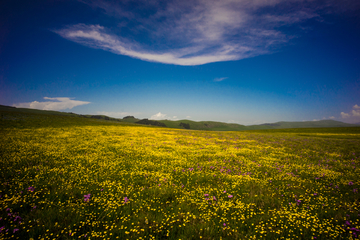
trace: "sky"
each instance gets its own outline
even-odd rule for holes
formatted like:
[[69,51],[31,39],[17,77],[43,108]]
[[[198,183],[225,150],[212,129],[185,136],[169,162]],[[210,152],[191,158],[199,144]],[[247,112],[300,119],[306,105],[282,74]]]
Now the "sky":
[[89,114],[98,114],[121,118],[129,115],[138,118],[205,121],[217,121],[247,125],[287,121],[313,121],[329,119],[350,123],[360,123],[360,0],[184,0],[180,1],[164,0],[40,0],[34,1],[6,0],[0,2],[0,105]]

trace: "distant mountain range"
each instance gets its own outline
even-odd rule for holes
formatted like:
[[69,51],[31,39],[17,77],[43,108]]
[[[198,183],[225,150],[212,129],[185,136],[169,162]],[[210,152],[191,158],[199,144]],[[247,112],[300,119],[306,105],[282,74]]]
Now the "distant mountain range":
[[109,117],[104,115],[83,115],[72,113],[67,113],[63,112],[42,110],[22,108],[17,108],[8,106],[0,105],[1,118],[3,117],[3,113],[10,112],[41,114],[60,115],[76,117],[92,118],[101,120],[121,122],[132,123],[146,125],[182,129],[202,130],[221,131],[232,131],[255,130],[276,129],[299,128],[320,128],[343,127],[359,127],[360,123],[354,124],[343,123],[343,122],[332,120],[307,121],[299,122],[286,122],[282,121],[280,122],[246,126],[241,124],[217,122],[213,121],[199,121],[199,122],[188,120],[179,120],[175,121],[169,120],[160,120],[138,119],[132,116],[128,116],[121,119]]

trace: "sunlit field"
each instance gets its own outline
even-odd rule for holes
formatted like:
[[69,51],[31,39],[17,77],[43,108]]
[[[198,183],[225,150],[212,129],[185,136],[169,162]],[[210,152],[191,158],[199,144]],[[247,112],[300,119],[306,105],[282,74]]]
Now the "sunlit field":
[[114,123],[76,117],[10,114],[2,114],[0,136],[1,175],[0,200],[0,239],[358,239],[360,235],[360,128],[309,129],[227,132],[180,130]]

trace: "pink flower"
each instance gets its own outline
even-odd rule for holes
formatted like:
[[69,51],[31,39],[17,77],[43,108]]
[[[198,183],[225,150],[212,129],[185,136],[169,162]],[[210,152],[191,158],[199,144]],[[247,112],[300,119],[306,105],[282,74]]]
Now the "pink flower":
[[124,197],[124,203],[127,203],[129,200],[127,197]]
[[234,196],[232,195],[227,196],[230,198],[231,198]]
[[205,197],[209,196],[209,194],[204,194]]
[[84,195],[84,201],[87,202],[91,199],[90,198],[91,194],[86,194],[88,195]]

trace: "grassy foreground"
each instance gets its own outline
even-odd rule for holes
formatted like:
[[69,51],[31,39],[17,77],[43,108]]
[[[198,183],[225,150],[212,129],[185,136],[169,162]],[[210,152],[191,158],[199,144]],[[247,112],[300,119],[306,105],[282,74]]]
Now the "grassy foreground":
[[3,112],[0,119],[0,179],[0,239],[357,239],[360,234],[360,202],[360,128],[272,130],[251,132],[214,132],[183,130],[138,126],[65,116],[12,113]]

